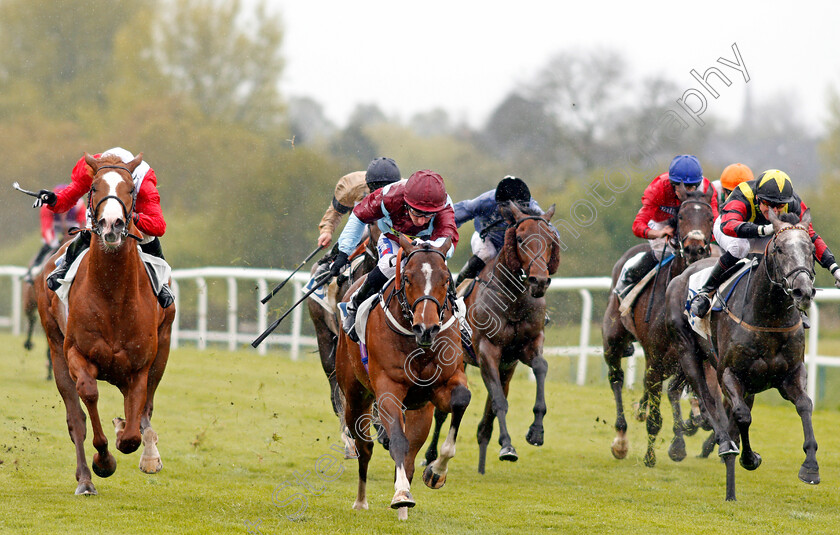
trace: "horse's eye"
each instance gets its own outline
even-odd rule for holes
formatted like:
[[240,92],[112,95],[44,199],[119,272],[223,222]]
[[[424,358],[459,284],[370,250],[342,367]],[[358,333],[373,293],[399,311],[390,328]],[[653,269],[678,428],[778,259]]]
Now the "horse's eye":
[[684,218],[682,214],[681,213],[678,217],[678,218],[681,222]]
[[519,243],[523,243],[523,238],[518,236],[517,237],[517,242]]

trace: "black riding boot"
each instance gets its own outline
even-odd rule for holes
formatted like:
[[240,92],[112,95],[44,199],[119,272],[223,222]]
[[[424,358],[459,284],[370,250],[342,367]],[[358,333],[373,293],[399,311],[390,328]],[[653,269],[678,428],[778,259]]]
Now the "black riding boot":
[[378,267],[375,267],[367,276],[365,280],[351,298],[346,307],[347,314],[343,322],[342,327],[350,339],[357,343],[360,341],[355,330],[355,324],[358,307],[368,298],[378,292],[388,280]]
[[651,270],[656,267],[658,262],[655,257],[653,251],[648,251],[637,263],[626,270],[624,275],[616,284],[614,291],[622,300],[627,294],[629,289],[637,283]]
[[469,259],[463,269],[459,273],[456,279],[456,287],[460,285],[464,280],[476,277],[486,265],[482,259],[475,255],[472,255]]
[[33,283],[32,274],[32,270],[38,267],[46,258],[50,254],[55,250],[50,244],[44,243],[33,261],[24,276],[23,280],[28,283]]
[[[157,237],[145,244],[140,244],[141,251],[145,253],[165,260],[163,255],[162,248],[159,238]],[[170,306],[174,303],[174,296],[166,281],[163,281],[160,292],[157,295],[157,300],[162,308],[166,308]]]
[[714,292],[726,277],[728,270],[738,262],[738,259],[726,251],[719,259],[712,270],[707,281],[699,291],[697,295],[692,298],[691,305],[691,314],[699,318],[704,317],[709,311],[711,307],[711,301],[709,295]]
[[63,279],[66,275],[70,267],[82,251],[90,247],[91,235],[89,231],[83,231],[78,234],[65,251],[63,263],[57,267],[47,278],[47,285],[50,290],[55,291],[60,287],[59,279]]

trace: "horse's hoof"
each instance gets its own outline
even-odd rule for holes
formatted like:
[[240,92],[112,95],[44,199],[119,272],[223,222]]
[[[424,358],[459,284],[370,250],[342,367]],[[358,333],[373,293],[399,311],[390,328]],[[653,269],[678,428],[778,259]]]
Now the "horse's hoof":
[[627,439],[623,437],[616,437],[613,442],[611,446],[611,451],[613,455],[616,459],[622,459],[626,458],[629,448]]
[[27,342],[24,342],[24,346],[25,350],[29,351],[33,348],[33,344],[29,341],[25,341]]
[[681,425],[683,434],[686,436],[693,436],[699,429],[699,425],[695,422],[693,418],[690,418],[684,421],[683,421]]
[[804,466],[802,466],[799,472],[799,479],[804,482],[810,484],[815,485],[820,483],[819,469],[809,469]]
[[92,468],[94,473],[101,478],[106,478],[110,476],[115,472],[117,465],[116,460],[112,454],[108,451],[103,463],[103,456],[96,452],[93,457]]
[[75,492],[76,495],[96,495],[98,494],[94,486],[89,480],[85,482],[80,482]]
[[518,456],[513,446],[506,446],[508,447],[503,447],[500,451],[499,455],[499,459],[503,461],[508,461],[515,462],[518,460]]
[[637,421],[642,422],[646,421],[647,417],[647,411],[645,410],[643,411],[639,403],[633,403],[633,408],[634,416]]
[[752,471],[757,469],[761,465],[762,459],[756,452],[752,452],[750,455],[742,454],[739,459],[739,462],[744,469]]
[[705,440],[703,444],[701,449],[701,453],[696,457],[700,458],[708,458],[714,448],[715,444],[715,437],[713,433]]
[[740,453],[739,449],[735,443],[730,440],[719,444],[719,456],[722,457],[729,455],[737,455]]
[[160,457],[148,457],[141,455],[139,464],[139,468],[143,473],[150,474],[156,474],[162,470],[162,462]]
[[535,446],[539,446],[543,445],[544,439],[544,428],[541,426],[536,426],[532,424],[526,436],[526,441],[530,444]]
[[390,507],[394,509],[398,509],[404,507],[415,507],[415,502],[410,492],[406,490],[407,491],[397,491],[392,500]]
[[650,451],[648,452],[647,452],[644,458],[644,465],[650,468],[654,467],[656,464],[656,457],[654,452]]
[[433,469],[433,465],[428,465],[425,469],[422,474],[423,480],[427,487],[434,489],[439,489],[443,487],[446,481],[446,472],[439,474],[435,473]]
[[683,439],[675,437],[670,446],[668,452],[669,456],[672,461],[679,462],[685,459],[687,455],[685,447],[685,443]]
[[387,451],[389,451],[390,443],[390,439],[386,437],[385,438],[379,439],[379,441],[383,448]]
[[356,510],[368,510],[368,504],[366,500],[361,502],[359,501],[355,501],[353,505],[353,509]]

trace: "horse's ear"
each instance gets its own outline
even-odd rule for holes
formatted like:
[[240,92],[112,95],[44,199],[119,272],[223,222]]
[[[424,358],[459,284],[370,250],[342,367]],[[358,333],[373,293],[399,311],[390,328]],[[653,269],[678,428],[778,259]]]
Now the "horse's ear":
[[[710,185],[707,190],[704,196],[704,200],[708,203],[711,204],[712,199],[716,192],[714,186]],[[718,209],[720,210],[721,208],[719,205]]]
[[546,220],[550,222],[555,213],[556,208],[556,204],[552,204],[542,217]]
[[811,218],[810,207],[801,215],[800,221],[798,225],[807,229],[808,229],[811,223]]
[[777,216],[774,210],[771,207],[767,212],[767,218],[769,222],[773,225],[775,232],[778,232],[785,223]]
[[141,152],[132,160],[126,164],[127,168],[133,173],[136,168],[142,163],[143,159],[143,153]]
[[96,171],[97,171],[99,166],[99,162],[93,156],[86,152],[84,154],[84,159],[87,165],[90,169],[91,176],[95,175]]
[[524,215],[515,202],[509,201],[508,203],[510,207],[512,215],[513,215],[516,220],[518,220],[525,216]]
[[510,224],[514,224],[519,218],[514,212],[515,207],[515,203],[511,202],[507,202],[499,205],[499,210],[504,220]]
[[413,248],[411,241],[403,234],[399,234],[399,244],[402,249],[406,252],[410,252]]
[[447,237],[441,247],[436,247],[435,249],[444,254],[444,257],[446,255],[449,250],[451,246],[452,241],[451,237]]

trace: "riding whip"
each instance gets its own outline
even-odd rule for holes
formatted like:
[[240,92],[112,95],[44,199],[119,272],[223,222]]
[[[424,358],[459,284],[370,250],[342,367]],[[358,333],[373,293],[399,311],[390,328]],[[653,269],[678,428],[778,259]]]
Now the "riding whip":
[[286,317],[302,302],[308,298],[313,293],[327,282],[331,277],[331,272],[326,272],[319,278],[315,280],[313,287],[309,290],[283,314],[280,318],[275,321],[261,334],[250,344],[255,348],[272,332],[277,328],[282,321]]
[[26,194],[33,197],[39,197],[39,193],[27,190],[21,188],[18,182],[14,181],[16,182],[13,182],[13,188],[16,190]]
[[266,304],[292,277],[295,273],[324,247],[323,245],[320,245],[308,255],[291,273],[287,278],[279,284],[265,297],[261,301],[262,304]]

